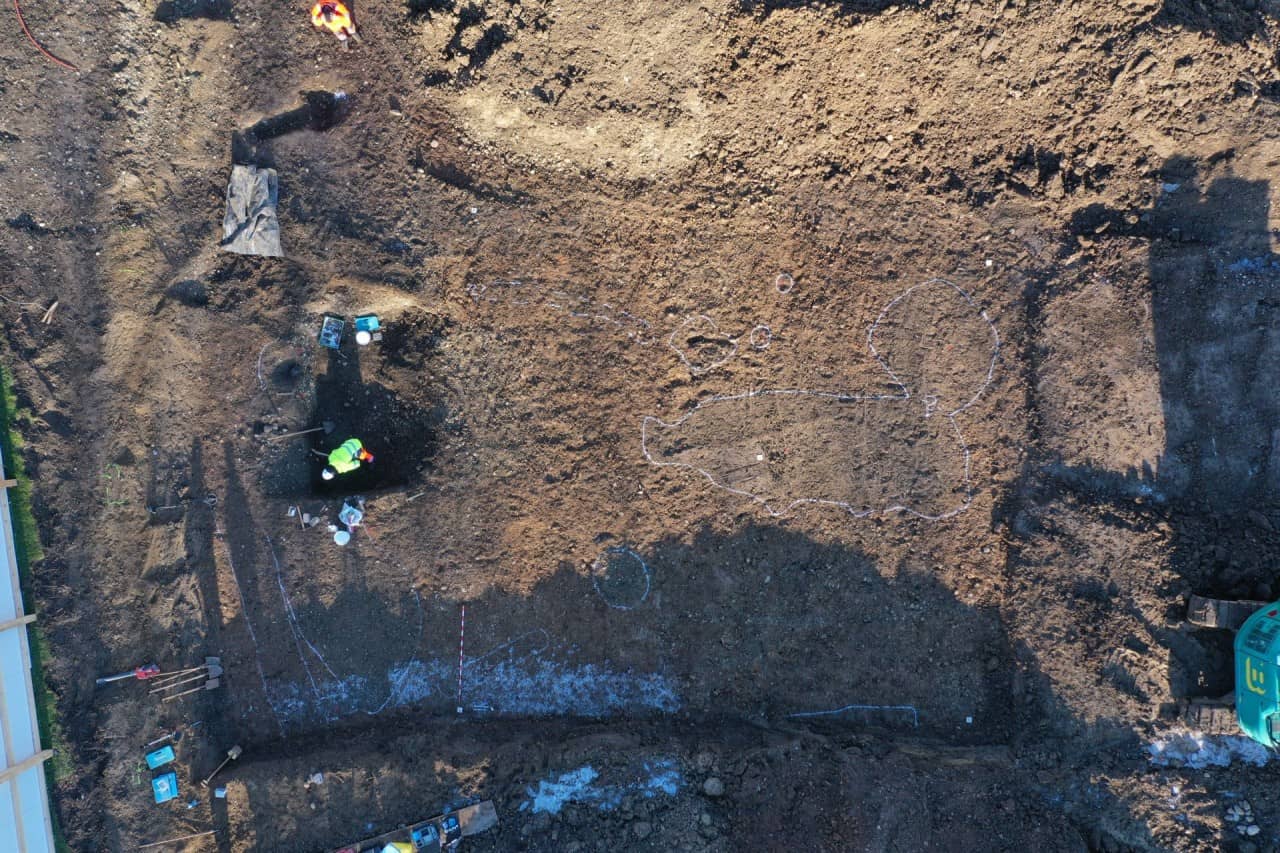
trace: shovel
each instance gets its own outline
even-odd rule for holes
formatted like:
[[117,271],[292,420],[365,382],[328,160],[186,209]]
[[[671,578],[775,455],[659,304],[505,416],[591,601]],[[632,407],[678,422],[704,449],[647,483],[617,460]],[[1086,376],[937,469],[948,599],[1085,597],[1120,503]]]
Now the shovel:
[[134,678],[141,680],[145,680],[153,678],[160,675],[161,671],[158,665],[152,664],[138,667],[133,670],[113,675],[97,678],[95,683],[99,686],[109,683]]
[[333,432],[335,428],[335,424],[331,421],[326,420],[322,422],[321,426],[304,430],[291,432],[283,434],[267,437],[265,441],[275,441],[312,433],[322,431],[327,435]]
[[201,782],[202,786],[207,788],[209,781],[231,761],[237,759],[242,753],[242,748],[238,745],[231,748],[227,753],[227,758],[224,759],[212,773]]

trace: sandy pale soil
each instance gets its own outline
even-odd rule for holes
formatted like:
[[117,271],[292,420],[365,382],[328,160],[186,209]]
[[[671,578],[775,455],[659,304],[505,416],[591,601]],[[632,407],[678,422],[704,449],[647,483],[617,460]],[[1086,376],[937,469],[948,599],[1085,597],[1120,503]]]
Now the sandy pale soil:
[[[14,369],[45,554],[34,580],[72,771],[58,782],[56,807],[74,850],[113,850],[214,828],[187,850],[322,851],[482,797],[497,802],[501,827],[468,843],[475,850],[1276,850],[1280,805],[1268,768],[1162,769],[1143,750],[1173,724],[1180,699],[1229,691],[1229,640],[1181,625],[1187,593],[1275,598],[1280,537],[1280,269],[1269,183],[1280,159],[1276,4],[1267,0],[908,2],[423,0],[355,6],[363,41],[349,53],[310,27],[302,2],[229,0],[27,3],[30,28],[79,73],[53,66],[15,33],[0,49],[0,204],[5,360]],[[278,170],[283,260],[220,252],[224,191],[233,160]],[[221,688],[162,704],[136,681],[95,689],[94,676],[153,661],[176,670],[218,654],[226,670]],[[179,725],[180,801],[153,805],[142,746]],[[322,313],[380,315],[383,340],[330,353],[314,339]],[[377,461],[335,484],[321,481],[316,454],[358,434]],[[325,527],[358,494],[369,522],[341,549]],[[198,784],[237,743],[245,753],[219,776],[229,796],[215,800]],[[1243,796],[1253,803],[1259,834],[1239,837],[1225,811]],[[307,106],[341,90],[343,109],[314,122]],[[334,432],[279,437],[329,421]]]

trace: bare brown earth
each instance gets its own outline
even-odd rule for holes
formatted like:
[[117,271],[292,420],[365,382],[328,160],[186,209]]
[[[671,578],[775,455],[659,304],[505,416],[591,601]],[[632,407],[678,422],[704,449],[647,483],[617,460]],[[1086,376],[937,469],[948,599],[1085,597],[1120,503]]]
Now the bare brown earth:
[[[115,850],[214,827],[192,850],[322,851],[482,797],[497,802],[501,828],[468,843],[475,850],[1276,850],[1280,805],[1269,769],[1152,769],[1142,751],[1180,698],[1213,690],[1223,642],[1179,627],[1187,592],[1275,598],[1280,494],[1280,278],[1270,180],[1280,158],[1276,5],[1268,0],[1130,2],[426,1],[355,5],[363,42],[348,53],[309,27],[303,2],[72,2],[27,7],[31,29],[81,73],[52,66],[15,33],[0,49],[1,273],[7,362],[15,373],[45,558],[33,568],[72,772],[57,782],[56,808],[74,850]],[[334,128],[288,132],[236,153],[278,170],[285,259],[240,258],[217,249],[234,134],[298,108],[307,92],[342,90],[350,109]],[[93,677],[151,661],[177,669],[214,653],[228,668],[223,689],[160,705],[135,682],[95,689]],[[527,807],[540,784],[587,766],[622,794],[609,808],[580,799],[553,816]],[[388,327],[380,344],[331,356],[313,338],[324,311],[379,314]],[[179,724],[180,802],[153,805],[141,746]],[[318,457],[349,433],[362,437],[378,461],[335,487],[318,480]],[[365,496],[368,524],[344,550],[288,510],[333,516],[350,494]],[[1242,842],[1223,819],[1239,795],[1252,800],[1262,833]],[[215,801],[198,784],[233,743],[246,752],[219,777],[229,797]],[[677,771],[675,794],[637,788],[656,766]],[[334,420],[337,434],[268,441],[268,437]]]

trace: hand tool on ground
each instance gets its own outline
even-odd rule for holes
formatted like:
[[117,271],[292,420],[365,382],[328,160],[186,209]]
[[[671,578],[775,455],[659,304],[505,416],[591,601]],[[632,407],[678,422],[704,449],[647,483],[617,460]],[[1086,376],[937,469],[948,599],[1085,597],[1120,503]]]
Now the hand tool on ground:
[[333,432],[335,428],[334,422],[326,420],[318,427],[267,437],[265,441],[274,441],[322,431],[327,435]]
[[144,680],[156,677],[161,673],[160,666],[153,664],[138,667],[132,670],[117,674],[96,679],[96,684],[100,686],[109,683],[134,678],[140,680]]
[[[163,511],[179,509],[185,510],[195,499],[189,496],[181,499],[179,504],[161,506],[149,505],[145,507],[148,513],[153,514]],[[211,508],[216,507],[218,500],[216,495],[210,493],[198,501]]]
[[238,744],[227,751],[227,756],[209,776],[202,780],[202,786],[207,787],[210,780],[219,772],[231,761],[237,759],[242,753],[242,749]]
[[177,729],[150,742],[146,746],[148,749],[168,741],[175,743],[179,743],[184,735],[182,729]]
[[[218,657],[207,657],[203,665],[167,674],[156,680],[149,694],[162,694],[162,701],[168,701],[203,690],[211,690],[220,686],[220,680],[223,670]],[[204,683],[178,692],[172,692],[177,688],[203,680]]]
[[139,845],[138,849],[142,849],[173,844],[187,840],[215,835],[216,830],[210,830],[202,832],[187,835],[147,844]]

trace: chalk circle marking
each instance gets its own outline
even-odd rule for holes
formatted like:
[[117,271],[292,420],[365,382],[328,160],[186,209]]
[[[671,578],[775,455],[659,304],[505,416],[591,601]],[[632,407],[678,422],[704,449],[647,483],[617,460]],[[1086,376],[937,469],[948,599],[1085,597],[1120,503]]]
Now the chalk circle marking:
[[748,340],[751,347],[758,351],[763,351],[769,348],[773,339],[773,333],[770,327],[761,323],[751,329]]
[[[730,337],[723,333],[716,322],[704,314],[687,316],[670,334],[667,341],[668,348],[673,351],[693,376],[698,376],[720,367],[737,355],[739,339]],[[693,359],[686,355],[685,348],[697,339],[703,344],[725,348],[721,357],[703,362],[704,353],[693,352]],[[702,331],[693,332],[687,330],[695,324],[702,327]]]
[[594,588],[611,609],[632,610],[646,600],[651,588],[650,570],[642,558],[629,548],[614,545],[601,553],[592,564],[592,577]]
[[[668,422],[649,414],[641,420],[641,451],[646,460],[658,467],[683,468],[702,475],[712,486],[757,502],[770,516],[783,517],[801,505],[820,505],[840,508],[859,518],[878,513],[902,512],[929,521],[936,521],[952,517],[968,509],[973,504],[974,492],[971,477],[971,452],[961,432],[957,416],[974,404],[993,382],[995,369],[1001,350],[1001,341],[996,325],[970,294],[946,279],[934,278],[908,288],[888,302],[868,329],[866,343],[871,356],[879,363],[897,389],[896,393],[868,394],[826,390],[791,388],[765,389],[704,398],[677,420]],[[952,410],[955,400],[940,408],[941,400],[937,395],[923,394],[923,417],[929,418],[941,415],[947,419],[961,452],[963,499],[958,505],[935,515],[916,510],[898,501],[892,501],[882,510],[858,506],[850,502],[816,496],[802,496],[790,500],[785,504],[775,505],[764,496],[719,480],[713,471],[694,464],[676,461],[663,461],[654,457],[649,448],[650,431],[657,428],[669,429],[681,426],[700,411],[719,404],[734,404],[746,400],[774,398],[808,398],[846,403],[854,402],[907,401],[914,397],[906,382],[892,368],[886,355],[880,352],[875,345],[877,332],[890,317],[896,307],[919,289],[950,289],[988,326],[991,347],[985,373],[973,395]]]
[[785,272],[781,272],[774,278],[774,285],[778,293],[785,295],[791,293],[795,285],[795,281],[792,275]]

